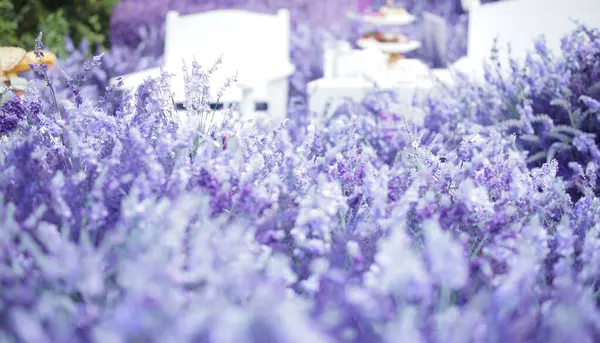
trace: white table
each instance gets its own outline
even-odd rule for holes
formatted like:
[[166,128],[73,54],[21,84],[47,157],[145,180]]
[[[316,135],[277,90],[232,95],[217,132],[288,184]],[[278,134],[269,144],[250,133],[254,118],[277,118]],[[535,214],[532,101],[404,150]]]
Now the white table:
[[[365,98],[369,93],[378,90],[372,82],[359,77],[354,77],[350,78],[342,78],[318,79],[308,84],[309,105],[310,111],[325,115],[328,105],[331,105],[330,110],[332,110],[338,105],[342,104],[344,100],[349,99],[359,102]],[[399,113],[403,114],[407,119],[417,123],[422,122],[422,114],[420,109],[412,107],[413,97],[416,93],[418,97],[426,94],[433,89],[433,82],[430,80],[424,80],[419,82],[413,82],[399,83],[393,86],[387,86],[379,88],[379,90],[396,92],[399,100],[397,104]]]
[[329,104],[329,110],[332,110],[348,98],[358,102],[371,92],[378,90],[394,92],[398,96],[397,111],[413,122],[418,123],[422,122],[423,114],[421,110],[412,106],[414,96],[423,97],[437,90],[435,78],[441,78],[444,83],[450,83],[449,74],[444,70],[430,70],[422,62],[415,60],[404,60],[397,69],[388,70],[383,76],[370,78],[363,76],[356,76],[318,79],[308,83],[307,87],[309,100],[309,107],[311,111],[324,116]]

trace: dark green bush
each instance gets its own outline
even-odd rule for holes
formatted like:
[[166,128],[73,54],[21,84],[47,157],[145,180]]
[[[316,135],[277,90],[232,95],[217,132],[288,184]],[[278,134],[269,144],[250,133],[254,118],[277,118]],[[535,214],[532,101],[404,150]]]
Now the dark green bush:
[[109,23],[112,7],[120,1],[118,0],[0,0],[0,45],[18,46],[32,50],[34,41],[40,31],[44,32],[44,42],[54,52],[63,58],[66,54],[64,36],[70,36],[76,44],[85,37],[92,44],[98,44],[104,47],[108,46],[108,35]]

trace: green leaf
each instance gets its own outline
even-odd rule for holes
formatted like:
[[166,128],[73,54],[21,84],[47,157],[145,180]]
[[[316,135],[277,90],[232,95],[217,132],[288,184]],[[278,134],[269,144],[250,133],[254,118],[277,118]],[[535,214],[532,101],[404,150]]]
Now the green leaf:
[[574,136],[578,136],[579,135],[584,134],[584,132],[576,128],[566,125],[558,125],[553,128],[553,131],[565,134],[569,134]]
[[541,151],[527,158],[526,163],[528,164],[532,164],[542,161],[546,158],[546,151]]
[[570,98],[572,96],[573,92],[567,87],[561,87],[561,92],[566,98]]
[[499,124],[500,127],[505,130],[513,128],[520,129],[522,128],[523,124],[520,119],[511,119],[504,121]]
[[527,142],[531,143],[538,144],[540,143],[540,139],[538,136],[534,135],[526,134],[522,134],[524,135],[519,136],[520,139]]
[[554,126],[554,123],[551,117],[546,114],[538,114],[533,118],[531,119],[531,123],[546,123],[552,125],[550,126]]
[[567,101],[563,99],[560,99],[556,98],[550,101],[550,105],[560,107],[568,111],[572,110],[571,109],[570,103]]
[[562,143],[569,144],[572,140],[572,138],[566,135],[556,132],[554,130],[552,131],[547,133],[546,136],[553,138],[562,142]]
[[547,163],[553,160],[556,153],[563,151],[572,149],[573,147],[570,145],[564,143],[559,142],[553,143],[548,151],[547,159]]
[[102,44],[101,48],[106,48],[110,18],[113,6],[119,2],[118,0],[0,0],[0,45],[19,46],[28,50],[33,49],[34,41],[40,31],[44,32],[44,42],[48,49],[61,57],[64,53],[64,36],[68,35],[73,39],[75,46],[79,44],[86,36],[91,44]]
[[588,95],[592,96],[597,93],[600,94],[600,82],[598,82],[594,84],[587,89],[586,92]]
[[575,111],[572,112],[572,116],[575,123],[575,127],[578,128],[584,123],[587,118],[589,113],[586,111],[587,112],[582,112],[582,108],[578,107]]

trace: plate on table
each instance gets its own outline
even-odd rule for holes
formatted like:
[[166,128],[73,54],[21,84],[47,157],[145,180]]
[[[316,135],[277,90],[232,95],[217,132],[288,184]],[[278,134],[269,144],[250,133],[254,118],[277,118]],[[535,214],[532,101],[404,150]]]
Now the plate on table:
[[373,13],[365,15],[362,17],[364,21],[374,25],[384,26],[389,25],[389,26],[400,25],[407,25],[411,24],[416,21],[417,18],[409,13],[385,15],[378,12]]
[[383,42],[379,42],[373,39],[361,39],[356,42],[359,47],[364,49],[374,47],[383,52],[390,53],[407,53],[418,49],[421,47],[421,43],[418,41],[413,41],[393,43]]
[[372,31],[374,32],[369,32],[363,35],[362,35],[360,39],[372,39],[380,43],[405,43],[409,41],[409,38],[402,34],[387,33],[383,33],[379,31]]

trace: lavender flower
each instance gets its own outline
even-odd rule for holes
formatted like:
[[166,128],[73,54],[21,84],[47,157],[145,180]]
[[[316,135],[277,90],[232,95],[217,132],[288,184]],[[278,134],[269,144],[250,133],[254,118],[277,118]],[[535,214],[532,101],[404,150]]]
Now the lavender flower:
[[[197,130],[180,126],[167,76],[145,82],[129,100],[115,98],[116,110],[111,113],[103,98],[85,98],[77,107],[69,103],[70,89],[56,93],[62,104],[60,116],[43,104],[45,82],[32,82],[23,99],[11,99],[2,106],[2,117],[15,128],[0,141],[0,309],[0,340],[10,342],[278,342],[420,342],[424,343],[597,341],[600,312],[595,294],[600,277],[598,248],[600,211],[593,132],[584,131],[588,121],[575,121],[577,130],[565,129],[566,122],[591,109],[579,95],[595,96],[584,72],[566,80],[547,64],[542,66],[551,85],[560,84],[584,93],[549,104],[539,100],[549,88],[535,88],[526,100],[512,107],[503,102],[519,93],[513,86],[503,87],[491,73],[492,88],[475,86],[453,90],[457,96],[427,100],[431,121],[424,127],[402,120],[393,96],[376,92],[360,103],[347,103],[331,111],[331,116],[307,112],[300,101],[294,105],[292,118],[276,128],[246,125],[235,110],[199,144]],[[567,141],[578,160],[567,160],[559,153],[535,166],[518,139],[544,131],[553,143]],[[190,108],[206,105],[194,97],[205,94],[210,72],[193,65],[187,79]],[[516,84],[534,82],[515,68]],[[546,116],[537,115],[540,104],[556,111]],[[579,199],[568,193],[575,188],[581,191]],[[519,115],[518,122],[506,122],[513,115]],[[570,178],[562,177],[568,167]]]
[[571,161],[584,165],[598,160],[598,143],[595,134],[598,128],[597,111],[598,95],[593,88],[599,83],[596,61],[600,53],[595,42],[600,40],[600,32],[580,26],[562,39],[562,55],[554,55],[549,52],[543,39],[535,43],[532,54],[522,64],[514,60],[509,61],[510,76],[504,76],[500,70],[502,66],[494,53],[486,68],[485,83],[477,83],[463,78],[458,87],[452,89],[447,97],[426,100],[429,116],[426,122],[429,129],[448,135],[458,124],[464,114],[479,125],[494,126],[504,133],[517,135],[517,143],[521,150],[529,152],[528,163],[532,169],[556,158],[559,162],[559,175],[565,178],[570,187],[569,191],[575,200],[580,197],[581,193],[571,178],[575,177],[568,166]]
[[3,103],[0,109],[1,116],[0,119],[0,136],[8,134],[18,128],[20,122],[25,118],[26,112],[25,106],[20,98],[16,96],[12,96],[10,99]]

